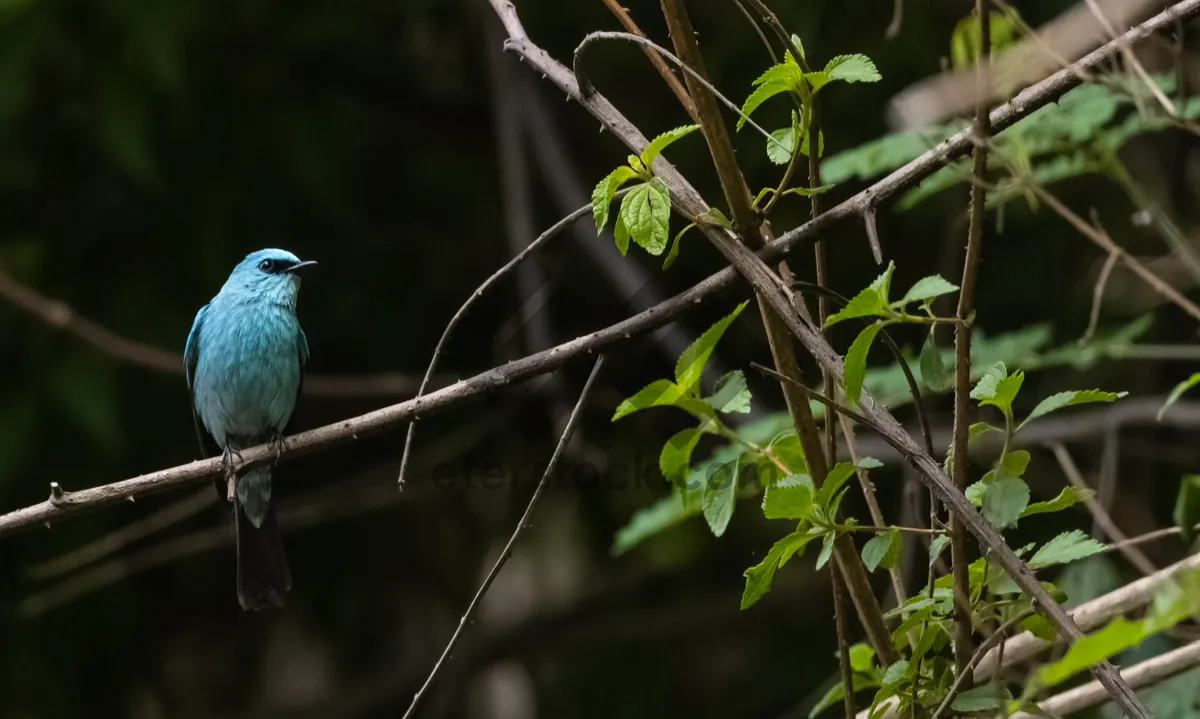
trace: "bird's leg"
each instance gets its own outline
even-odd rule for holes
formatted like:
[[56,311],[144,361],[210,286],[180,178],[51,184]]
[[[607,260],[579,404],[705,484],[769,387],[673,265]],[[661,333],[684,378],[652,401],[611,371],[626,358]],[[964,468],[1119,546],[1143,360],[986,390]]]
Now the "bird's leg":
[[277,465],[280,461],[282,452],[287,449],[287,442],[286,438],[282,433],[277,431],[271,438],[269,441],[269,445],[273,448],[275,455],[274,465]]
[[227,501],[234,502],[236,494],[236,468],[234,462],[234,456],[240,464],[244,461],[238,449],[228,446],[224,450],[222,458],[227,488]]

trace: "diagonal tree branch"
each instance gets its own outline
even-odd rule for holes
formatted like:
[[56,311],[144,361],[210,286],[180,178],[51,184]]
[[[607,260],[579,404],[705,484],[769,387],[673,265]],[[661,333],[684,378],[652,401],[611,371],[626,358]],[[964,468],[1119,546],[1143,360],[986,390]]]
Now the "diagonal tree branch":
[[[0,271],[0,297],[52,327],[69,333],[106,355],[123,362],[155,371],[182,376],[185,370],[182,355],[124,337],[81,315],[65,302],[47,297]],[[303,393],[308,396],[335,397],[408,396],[414,394],[419,386],[416,378],[396,372],[389,372],[373,375],[327,375],[311,374],[306,377]]]
[[[864,393],[860,402],[863,415],[877,425],[885,439],[903,453],[917,470],[922,480],[950,510],[953,516],[958,516],[995,561],[1006,571],[1031,602],[1065,640],[1072,643],[1082,637],[1082,632],[1039,583],[1031,569],[1014,553],[997,529],[991,525],[953,484],[933,457],[926,453],[887,410]],[[754,288],[760,299],[770,306],[826,372],[840,380],[842,374],[842,361],[816,329],[803,322],[792,310],[786,291],[760,258],[720,228],[702,225],[701,231]],[[584,95],[571,72],[527,39],[510,1],[490,0],[509,31],[521,33],[505,44],[519,52],[534,69],[540,71],[597,118],[632,150],[639,151],[647,145],[646,137],[599,93]],[[674,206],[687,216],[695,217],[708,210],[708,206],[694,189],[661,155],[654,164],[655,173],[669,188]],[[1131,718],[1147,717],[1149,713],[1109,662],[1094,665],[1093,674]],[[1186,0],[1175,8],[1194,3]],[[809,225],[820,224],[820,217]]]
[[[290,437],[280,457],[284,460],[347,444],[361,438],[399,426],[419,415],[424,416],[458,406],[502,387],[548,372],[575,358],[630,340],[633,336],[659,328],[736,282],[737,272],[727,267],[670,299],[621,322],[453,384],[424,397],[403,402]],[[57,505],[47,501],[0,515],[0,536],[79,514],[84,511],[183,486],[214,476],[221,471],[219,458],[189,463],[106,485],[67,493]],[[915,184],[949,162],[963,155],[971,147],[970,130],[963,131],[819,217],[769,243],[761,254],[771,259],[811,238],[842,219],[858,215],[875,204]],[[1073,71],[1065,70],[1019,93],[1012,101],[991,112],[993,130],[999,131],[1056,99],[1080,82]],[[1200,13],[1200,0],[1184,0],[1121,36],[1127,42],[1134,42]],[[505,44],[518,51],[549,59],[544,52],[530,46],[510,1],[491,0],[511,37]],[[263,465],[275,459],[274,451],[264,445],[242,451],[247,465]],[[1119,46],[1111,42],[1077,63],[1076,67],[1091,67],[1119,52]],[[570,72],[559,65],[562,74],[569,77]]]

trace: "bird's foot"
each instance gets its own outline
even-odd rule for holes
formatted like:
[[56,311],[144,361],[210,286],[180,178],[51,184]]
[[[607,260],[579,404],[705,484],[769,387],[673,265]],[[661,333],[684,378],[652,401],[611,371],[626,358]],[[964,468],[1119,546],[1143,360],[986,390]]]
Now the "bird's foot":
[[242,456],[236,448],[226,447],[223,453],[222,458],[226,483],[226,498],[228,502],[234,502],[236,494],[236,478],[237,474],[234,460],[235,456],[239,464],[245,461]]
[[287,438],[281,433],[275,433],[269,441],[269,446],[273,449],[275,454],[274,465],[278,465],[282,454],[287,448]]

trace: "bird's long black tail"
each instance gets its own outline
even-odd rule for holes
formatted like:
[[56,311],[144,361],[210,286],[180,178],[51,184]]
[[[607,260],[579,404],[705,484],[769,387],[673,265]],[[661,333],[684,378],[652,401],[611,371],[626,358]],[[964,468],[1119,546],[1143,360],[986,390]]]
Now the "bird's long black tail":
[[235,509],[238,563],[237,589],[240,605],[247,610],[260,610],[283,606],[283,594],[292,588],[292,580],[276,518],[273,504],[267,506],[265,515],[260,527],[254,527],[240,504]]

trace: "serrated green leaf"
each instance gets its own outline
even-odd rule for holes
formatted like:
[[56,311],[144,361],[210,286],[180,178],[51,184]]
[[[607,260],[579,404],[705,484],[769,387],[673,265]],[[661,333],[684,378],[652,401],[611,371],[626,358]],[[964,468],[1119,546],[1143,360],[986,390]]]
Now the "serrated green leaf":
[[806,544],[817,536],[794,532],[777,541],[772,547],[762,562],[746,570],[744,574],[746,582],[740,605],[743,611],[755,603],[770,589],[776,570],[785,564],[795,554],[803,551]]
[[675,128],[659,135],[652,140],[640,155],[640,159],[645,167],[650,167],[659,154],[676,141],[700,128],[700,126],[694,124]]
[[772,440],[768,447],[768,451],[786,466],[793,474],[804,474],[808,471],[802,445],[794,429],[787,429]]
[[702,497],[702,507],[703,515],[715,537],[719,537],[723,535],[732,516],[740,474],[740,459],[722,466],[712,473],[705,485]]
[[884,688],[901,683],[907,677],[908,673],[909,663],[905,660],[901,659],[889,666],[885,672],[882,682]]
[[1105,402],[1112,402],[1127,395],[1127,392],[1108,392],[1095,389],[1093,390],[1080,390],[1063,392],[1052,395],[1041,401],[1017,429],[1018,431],[1032,420],[1062,408],[1081,404]]
[[[805,133],[802,138],[800,147],[800,151],[803,156],[808,156],[810,151],[810,141],[811,133]],[[819,130],[818,133],[819,140],[818,145],[818,157],[822,157],[824,153],[824,145],[825,147],[823,130]]]
[[622,166],[617,168],[599,182],[595,187],[592,194],[592,210],[598,235],[601,233],[607,223],[611,204],[617,191],[624,183],[637,176],[636,172],[627,166]]
[[620,556],[648,538],[677,525],[685,519],[698,513],[699,508],[686,504],[678,491],[673,493],[636,512],[627,524],[616,533],[611,550],[612,556]]
[[862,559],[868,570],[873,572],[878,566],[889,570],[895,567],[900,555],[902,547],[902,536],[899,530],[892,529],[874,537],[865,544],[862,551]]
[[854,464],[855,467],[859,469],[870,469],[879,468],[884,466],[883,462],[875,458],[867,456],[865,456],[858,459]]
[[1058,535],[1039,548],[1027,563],[1033,569],[1069,563],[1104,551],[1106,546],[1078,530],[1072,530]]
[[894,261],[889,261],[888,265],[882,273],[871,283],[869,287],[877,292],[881,300],[882,305],[887,307],[890,293],[890,285],[895,266]]
[[850,403],[857,403],[861,396],[862,387],[866,372],[867,357],[871,346],[882,325],[878,323],[874,323],[864,328],[850,346],[845,356],[843,380],[846,396]]
[[815,502],[822,506],[829,506],[831,498],[854,473],[855,469],[853,465],[845,462],[838,462],[828,473],[824,482],[817,491]]
[[632,396],[622,401],[617,408],[611,421],[616,421],[634,412],[654,406],[669,406],[674,405],[685,395],[682,388],[668,380],[662,379],[651,383]]
[[733,230],[733,224],[731,220],[725,216],[723,212],[718,208],[714,206],[709,208],[697,216],[697,223],[717,226],[726,229]]
[[892,303],[891,307],[902,307],[908,303],[927,300],[957,291],[959,288],[938,275],[933,275],[918,280],[905,294],[902,299]]
[[791,91],[798,92],[802,78],[802,74],[795,62],[785,62],[773,66],[767,70],[752,83],[756,87],[744,103],[736,126],[737,130],[741,130],[746,121],[746,117],[752,114],[755,109],[768,99],[778,94]]
[[977,400],[989,399],[995,396],[998,382],[1002,380],[1008,376],[1004,362],[1001,361],[994,364],[987,369],[977,383],[970,393],[970,397]]
[[792,475],[765,489],[762,504],[764,516],[769,519],[804,519],[811,516],[814,499],[814,491],[811,478],[806,475]]
[[1068,486],[1063,489],[1058,496],[1051,500],[1042,502],[1033,503],[1028,506],[1022,514],[1022,517],[1045,513],[1059,512],[1080,502],[1088,501],[1095,494],[1094,490],[1085,488],[1081,489],[1073,486]]
[[930,544],[929,555],[929,566],[933,567],[939,556],[949,544],[952,539],[947,535],[938,535]]
[[859,673],[868,673],[873,670],[875,653],[873,649],[866,643],[858,643],[848,648],[849,658],[852,670]]
[[784,195],[791,194],[795,194],[804,197],[811,197],[822,194],[834,188],[837,185],[831,184],[826,184],[816,188],[812,188],[801,186],[793,187],[788,189],[783,192]]
[[[805,59],[805,49],[799,36],[795,34],[791,34],[790,37],[791,43],[791,47],[785,48],[790,55],[793,47],[798,50],[801,56],[800,59]],[[796,63],[796,58],[789,58],[790,62]]]
[[993,469],[986,473],[982,479],[985,485],[1002,479],[1023,477],[1031,458],[1029,452],[1025,450],[1014,450],[1005,454]]
[[823,535],[823,541],[822,548],[818,556],[815,567],[819,571],[830,560],[836,541],[836,532],[830,531]]
[[851,54],[835,56],[827,63],[823,71],[828,77],[830,81],[840,81],[849,83],[864,82],[876,82],[882,79],[874,63],[867,56],[860,54]]
[[950,372],[943,360],[941,351],[934,342],[932,331],[927,337],[920,354],[919,361],[919,367],[922,381],[930,389],[936,392],[943,392],[953,388],[955,380],[954,375]]
[[999,709],[1013,698],[1008,689],[993,683],[977,687],[961,692],[952,703],[952,709],[961,712],[985,712]]
[[805,73],[804,76],[805,79],[810,85],[814,93],[830,82],[830,77],[825,71],[815,71],[813,72]]
[[681,354],[676,364],[675,371],[676,381],[680,387],[689,390],[698,383],[703,373],[704,368],[716,345],[728,328],[746,306],[748,302],[742,302],[730,314],[718,321],[707,330]]
[[688,428],[673,435],[664,445],[660,453],[659,466],[664,478],[673,485],[680,486],[690,467],[691,457],[694,449],[703,433],[697,428]]
[[1193,387],[1200,382],[1200,373],[1195,373],[1185,380],[1176,385],[1170,393],[1166,401],[1157,414],[1157,418],[1160,422],[1165,413],[1185,392]]
[[795,150],[795,139],[797,132],[795,125],[776,130],[771,132],[766,142],[766,150],[768,158],[772,163],[780,165],[788,163]]
[[628,230],[630,239],[654,256],[661,255],[667,248],[669,233],[670,202],[668,189],[660,179],[655,178],[649,182],[635,187],[621,200],[620,215]]
[[1014,525],[1029,503],[1029,486],[1022,480],[1011,476],[995,481],[988,485],[982,497],[982,510],[986,519],[999,529],[1004,529]]
[[838,322],[854,318],[880,316],[886,314],[888,310],[886,305],[876,289],[869,287],[859,293],[839,311],[827,317],[825,326],[829,327]]
[[725,374],[717,381],[713,395],[704,399],[709,406],[722,413],[749,413],[751,408],[751,394],[748,388],[744,374],[740,369]]
[[1043,666],[1037,670],[1036,678],[1039,686],[1048,688],[1058,684],[1079,672],[1141,642],[1146,635],[1141,622],[1131,622],[1122,617],[1117,617],[1099,631],[1081,638],[1074,643],[1060,660]]
[[615,245],[623,257],[627,255],[630,237],[629,230],[620,214],[618,213],[614,229],[614,237]]
[[1173,513],[1173,519],[1176,525],[1180,529],[1181,535],[1185,542],[1190,545],[1195,537],[1195,525],[1200,522],[1200,475],[1185,475],[1181,480]]
[[674,263],[678,256],[681,238],[692,228],[696,227],[696,223],[689,223],[675,235],[662,267],[663,271],[669,269]]
[[966,487],[964,491],[965,496],[974,506],[981,506],[983,496],[989,484],[982,481],[978,481]]

